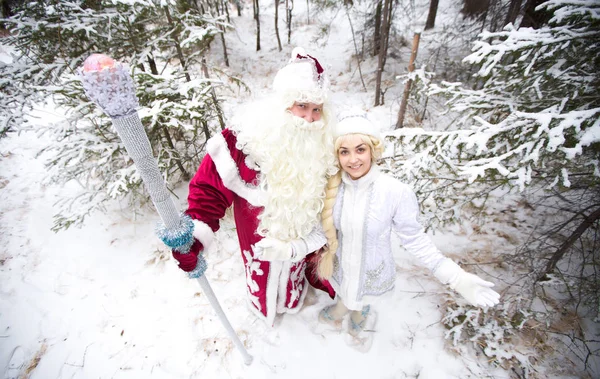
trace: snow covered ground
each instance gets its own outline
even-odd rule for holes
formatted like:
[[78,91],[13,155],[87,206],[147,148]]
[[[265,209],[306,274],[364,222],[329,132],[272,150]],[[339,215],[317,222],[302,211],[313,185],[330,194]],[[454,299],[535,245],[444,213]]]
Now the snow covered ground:
[[[305,378],[359,378],[371,375],[378,378],[418,377],[423,378],[509,377],[504,372],[492,369],[475,357],[457,356],[445,350],[444,327],[439,323],[445,290],[423,271],[413,267],[410,257],[399,249],[396,253],[399,273],[395,291],[378,308],[377,332],[371,350],[365,355],[345,345],[343,333],[318,332],[316,319],[318,311],[332,301],[323,294],[313,296],[299,313],[278,318],[272,329],[251,314],[246,305],[244,272],[237,247],[234,226],[227,220],[218,233],[218,243],[207,255],[209,269],[206,275],[232,324],[254,358],[250,366],[245,365],[195,281],[187,279],[152,232],[158,215],[151,211],[120,210],[117,204],[105,214],[94,214],[84,227],[54,234],[51,230],[54,200],[64,195],[64,189],[40,186],[40,179],[44,174],[44,165],[34,155],[43,142],[27,133],[0,141],[2,157],[1,201],[2,207],[0,274],[0,362],[5,378],[131,378]],[[459,254],[474,246],[467,237],[447,234],[433,237],[441,247],[454,245],[453,252]],[[178,191],[180,207],[185,208],[185,187]]]
[[[197,284],[181,272],[167,250],[153,234],[158,215],[151,209],[133,210],[115,201],[104,214],[94,213],[81,228],[51,233],[54,201],[77,191],[76,186],[65,188],[40,184],[47,170],[37,152],[50,141],[29,131],[0,140],[0,329],[0,373],[5,378],[307,378],[510,378],[509,372],[489,366],[484,356],[455,354],[446,348],[445,329],[440,323],[443,303],[452,295],[422,269],[399,246],[395,251],[398,274],[395,290],[375,309],[378,313],[374,342],[368,354],[357,352],[345,344],[343,332],[320,331],[317,325],[317,311],[333,301],[323,294],[311,294],[299,314],[280,316],[272,329],[254,317],[246,305],[244,270],[237,245],[235,227],[229,219],[224,220],[215,245],[206,255],[209,266],[206,276],[233,326],[255,361],[249,366],[245,365]],[[347,19],[341,13],[331,25],[331,34],[315,43],[318,24],[306,25],[303,2],[297,2],[292,44],[278,52],[272,26],[272,6],[266,6],[262,13],[263,51],[256,53],[251,10],[246,8],[242,18],[233,17],[238,31],[227,34],[231,70],[243,78],[257,97],[266,91],[276,70],[287,58],[293,46],[301,45],[325,63],[331,76],[334,104],[363,108],[385,129],[395,122],[398,95],[389,90],[387,106],[372,108],[373,91],[363,92],[351,57]],[[442,251],[457,260],[474,250],[482,254],[500,249],[511,250],[515,241],[506,242],[513,230],[474,233],[468,224],[431,235]],[[59,111],[47,109],[37,111],[38,122],[48,123],[61,117]],[[225,106],[229,115],[248,95],[231,93]],[[175,190],[179,208],[186,209],[187,184]],[[374,61],[363,66],[363,73],[373,73]],[[220,47],[216,44],[211,54],[216,61],[221,54]],[[392,59],[389,70],[404,70]]]

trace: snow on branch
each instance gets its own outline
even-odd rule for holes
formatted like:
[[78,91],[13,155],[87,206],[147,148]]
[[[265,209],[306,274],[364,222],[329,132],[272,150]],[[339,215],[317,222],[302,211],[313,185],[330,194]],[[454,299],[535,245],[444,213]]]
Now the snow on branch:
[[[516,112],[495,125],[478,116],[473,119],[481,125],[469,130],[464,130],[441,132],[432,132],[416,128],[405,128],[396,130],[388,136],[399,145],[399,151],[408,152],[407,145],[419,146],[423,142],[426,146],[416,154],[403,161],[400,176],[411,178],[419,177],[419,171],[432,169],[431,159],[440,158],[451,171],[471,183],[479,179],[484,180],[499,175],[509,180],[522,191],[531,181],[532,171],[536,168],[542,168],[548,163],[575,159],[583,154],[584,149],[593,143],[600,142],[600,108],[562,112],[555,108],[536,113]],[[563,176],[567,177],[569,171],[564,171]],[[585,125],[594,120],[592,125]]]

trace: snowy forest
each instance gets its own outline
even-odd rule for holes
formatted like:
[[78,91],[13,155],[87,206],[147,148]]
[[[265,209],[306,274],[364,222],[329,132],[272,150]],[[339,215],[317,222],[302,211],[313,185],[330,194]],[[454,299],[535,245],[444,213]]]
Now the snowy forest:
[[[336,378],[599,378],[600,369],[600,1],[589,0],[0,0],[0,244],[0,372],[7,378]],[[501,297],[499,305],[485,309],[472,307],[439,284],[397,246],[395,301],[381,308],[374,346],[365,354],[349,350],[340,335],[315,332],[316,313],[330,298],[319,295],[297,315],[285,315],[271,328],[261,324],[246,308],[243,275],[232,217],[228,213],[217,235],[217,246],[207,254],[207,277],[238,335],[255,360],[246,367],[198,287],[180,272],[168,248],[153,234],[157,217],[140,176],[107,115],[85,96],[79,71],[88,55],[100,52],[129,65],[140,104],[138,111],[160,169],[178,207],[185,211],[188,184],[204,155],[207,140],[227,127],[239,106],[269,93],[275,72],[285,64],[295,46],[302,46],[322,63],[331,82],[333,109],[358,108],[380,127],[387,145],[379,167],[414,188],[420,204],[423,225],[441,251],[469,270],[493,282]]]

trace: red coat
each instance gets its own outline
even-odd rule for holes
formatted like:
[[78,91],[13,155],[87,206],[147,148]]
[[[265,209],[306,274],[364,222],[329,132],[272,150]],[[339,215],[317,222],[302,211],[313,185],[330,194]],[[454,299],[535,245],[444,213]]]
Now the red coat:
[[[188,207],[186,212],[196,222],[194,236],[198,239],[187,256],[174,252],[174,257],[180,261],[180,267],[187,272],[195,268],[195,257],[202,248],[202,244],[207,245],[212,241],[212,232],[219,230],[219,221],[224,215],[227,208],[233,204],[236,227],[246,275],[247,293],[253,310],[271,326],[276,313],[296,313],[301,307],[307,290],[307,278],[305,274],[307,263],[314,266],[313,260],[304,259],[295,263],[288,261],[278,261],[268,262],[255,259],[251,246],[263,238],[256,233],[258,222],[257,217],[263,209],[259,206],[262,192],[256,185],[258,172],[246,165],[246,155],[236,147],[236,136],[228,129],[210,139],[207,144],[207,153],[189,186]],[[310,282],[316,287],[326,291],[333,297],[334,293],[328,283],[321,283],[314,274],[313,266],[307,272]]]

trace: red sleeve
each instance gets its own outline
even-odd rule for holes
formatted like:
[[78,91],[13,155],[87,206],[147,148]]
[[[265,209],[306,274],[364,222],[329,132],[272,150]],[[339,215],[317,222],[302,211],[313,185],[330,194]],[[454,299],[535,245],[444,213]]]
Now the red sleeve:
[[[188,208],[185,213],[193,219],[206,223],[215,233],[219,228],[219,220],[224,217],[226,210],[232,203],[234,199],[234,193],[229,189],[225,187],[214,162],[210,155],[206,154],[198,170],[189,185],[188,204]],[[188,253],[182,254],[176,251],[172,251],[173,256],[179,263],[179,267],[185,271],[192,271],[196,266],[198,253],[203,249],[202,243],[196,239]],[[235,139],[228,130],[224,135]]]
[[224,186],[221,178],[211,157],[207,154],[204,158],[197,172],[191,181],[189,186],[188,203],[188,208],[185,212],[192,218],[204,222],[215,232],[220,228],[219,221],[225,214],[227,208],[232,204],[234,197],[234,193]]

